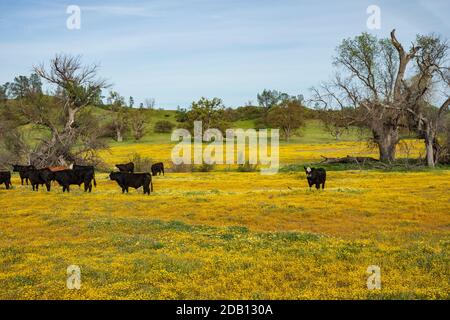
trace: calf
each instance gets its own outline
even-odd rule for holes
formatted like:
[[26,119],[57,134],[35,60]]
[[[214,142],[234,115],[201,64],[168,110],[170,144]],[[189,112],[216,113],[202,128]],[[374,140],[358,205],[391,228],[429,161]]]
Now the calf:
[[125,164],[118,164],[114,165],[120,170],[118,171],[122,172],[134,173],[134,163],[132,162]]
[[39,185],[45,185],[47,190],[47,191],[51,191],[51,182],[53,179],[53,174],[54,174],[50,169],[46,168],[43,169],[33,170],[28,171],[28,177],[33,190],[34,191],[38,191],[39,189]]
[[122,193],[129,192],[129,187],[137,189],[143,187],[144,194],[150,195],[151,190],[153,193],[153,189],[152,176],[148,173],[135,173],[115,172],[111,172],[110,179],[117,182],[122,189]]
[[29,172],[32,170],[36,170],[36,168],[32,165],[22,166],[24,165],[12,165],[13,167],[13,172],[19,172],[19,175],[21,179],[22,186],[25,179],[25,181],[28,186],[29,176]]
[[307,176],[307,180],[310,188],[314,185],[316,186],[316,189],[320,189],[320,184],[322,187],[322,189],[324,189],[326,180],[326,170],[322,168],[312,168],[308,167],[308,168],[304,167]]
[[0,174],[0,185],[3,184],[5,184],[7,190],[9,189],[12,184],[11,181],[11,173],[8,171],[1,171]]
[[151,171],[153,176],[155,176],[162,173],[164,177],[164,166],[162,162],[158,162],[160,163],[156,163],[151,166]]

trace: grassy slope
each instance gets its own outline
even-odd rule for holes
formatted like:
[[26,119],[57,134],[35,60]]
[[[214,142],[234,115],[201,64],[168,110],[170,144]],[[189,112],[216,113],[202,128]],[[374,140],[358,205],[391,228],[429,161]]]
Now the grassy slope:
[[[178,124],[175,119],[175,110],[149,110],[151,111],[146,111],[148,124],[145,136],[139,141],[135,141],[129,133],[125,136],[125,141],[122,143],[118,143],[111,139],[109,145],[114,146],[125,144],[146,143],[170,143],[170,134],[161,134],[153,132],[154,124],[158,121],[163,120],[167,120],[176,125]],[[325,130],[319,120],[307,120],[305,126],[298,131],[297,134],[290,139],[289,143],[311,144],[324,143],[333,143],[337,141]],[[357,129],[353,128],[342,136],[340,141],[357,141],[362,140],[367,137],[367,132],[362,133]],[[237,121],[231,124],[231,128],[237,128],[248,129],[254,127],[254,121],[250,120],[243,120],[241,121]],[[109,113],[111,112],[96,107],[94,113],[105,119],[109,119]],[[288,143],[282,140],[281,143]]]

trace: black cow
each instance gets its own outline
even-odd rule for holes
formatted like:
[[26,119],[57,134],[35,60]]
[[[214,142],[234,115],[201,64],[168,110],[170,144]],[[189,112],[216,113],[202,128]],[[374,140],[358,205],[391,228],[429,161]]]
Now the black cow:
[[28,176],[30,183],[32,186],[33,191],[38,191],[39,189],[39,185],[45,185],[47,190],[47,191],[51,191],[51,182],[53,178],[54,173],[49,169],[47,168],[43,168],[45,169],[32,170],[28,171]]
[[13,167],[13,172],[19,172],[19,175],[21,179],[22,186],[25,179],[26,184],[28,185],[29,178],[28,175],[31,170],[36,170],[36,168],[32,165],[22,166],[24,165],[12,165]]
[[160,163],[156,163],[151,166],[151,171],[153,176],[155,176],[162,173],[164,177],[164,166],[162,162],[158,162]]
[[316,187],[316,189],[320,189],[320,185],[321,185],[323,190],[325,188],[326,176],[326,170],[322,168],[312,168],[308,167],[308,168],[304,167],[307,177],[308,182],[310,189],[314,184]]
[[150,192],[153,192],[153,188],[152,177],[149,173],[137,173],[115,172],[111,172],[110,179],[117,182],[122,189],[122,193],[129,192],[129,187],[137,189],[143,186],[144,193],[150,195]]
[[8,171],[1,171],[0,174],[0,185],[3,184],[5,184],[7,190],[9,189],[12,184],[11,181],[11,173]]
[[76,169],[78,170],[64,170],[53,173],[54,180],[58,182],[59,185],[63,187],[63,192],[70,192],[70,185],[76,185],[81,186],[81,184],[84,184],[84,191],[87,192],[87,191],[92,192],[92,181],[93,179],[96,186],[94,175],[95,176],[94,170],[85,169],[85,170]]
[[123,164],[118,164],[114,165],[120,170],[118,171],[122,172],[134,173],[134,167],[135,167],[133,162],[129,162],[131,163]]
[[97,185],[95,177],[95,170],[94,166],[86,166],[73,164],[73,169],[74,171],[78,171],[80,175],[83,175],[84,181],[84,185],[85,191],[89,190],[90,193],[92,190],[92,180],[95,187],[97,187]]
[[52,173],[54,174],[54,180],[58,182],[59,185],[63,187],[63,192],[68,191],[66,192],[70,192],[70,185],[76,185],[80,186],[83,182],[83,178],[79,175],[77,171],[72,170],[68,169],[69,170],[64,170]]

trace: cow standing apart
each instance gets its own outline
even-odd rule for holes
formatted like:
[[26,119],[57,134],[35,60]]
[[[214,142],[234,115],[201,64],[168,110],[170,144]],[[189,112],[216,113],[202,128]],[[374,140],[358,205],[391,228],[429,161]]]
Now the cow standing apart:
[[22,186],[25,179],[25,181],[28,186],[29,178],[29,172],[32,170],[36,170],[36,168],[32,165],[22,166],[24,165],[12,165],[13,167],[13,172],[19,172],[19,175],[21,179]]
[[323,190],[325,188],[326,176],[326,170],[322,168],[312,168],[308,167],[308,168],[304,167],[307,176],[307,180],[310,188],[314,185],[316,186],[316,189],[320,189],[320,185],[321,186]]
[[31,170],[28,173],[28,177],[33,190],[34,191],[38,191],[39,189],[39,185],[45,185],[47,190],[47,191],[51,191],[51,182],[53,179],[53,172],[47,168],[43,168],[45,169]]
[[7,190],[9,189],[12,184],[11,181],[11,173],[8,171],[1,171],[0,174],[0,185],[3,184],[5,184]]
[[129,162],[131,163],[123,164],[118,164],[114,165],[120,170],[118,171],[122,172],[134,173],[134,168],[135,166],[133,162]]
[[156,163],[151,166],[151,171],[153,176],[156,176],[157,174],[161,174],[161,172],[164,177],[164,166],[162,162],[158,162],[160,163]]
[[110,179],[117,182],[122,189],[122,193],[129,192],[129,187],[137,189],[143,187],[144,194],[150,195],[150,192],[153,192],[153,188],[152,177],[149,173],[137,173],[115,172],[111,172]]

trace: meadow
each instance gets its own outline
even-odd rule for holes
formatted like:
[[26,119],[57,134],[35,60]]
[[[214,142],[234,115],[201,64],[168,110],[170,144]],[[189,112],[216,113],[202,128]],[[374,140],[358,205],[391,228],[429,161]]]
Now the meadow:
[[[147,133],[141,141],[109,142],[110,148],[99,153],[105,166],[97,175],[97,186],[90,195],[75,187],[70,194],[64,194],[56,184],[50,194],[43,190],[32,192],[30,187],[21,186],[17,174],[13,178],[13,190],[0,189],[0,299],[446,299],[450,298],[450,194],[450,171],[444,168],[416,171],[328,170],[327,188],[323,191],[308,190],[303,165],[316,163],[322,160],[321,156],[338,157],[347,155],[376,157],[377,151],[365,141],[365,134],[353,129],[336,141],[326,133],[317,121],[311,120],[291,141],[280,143],[280,173],[266,177],[257,172],[236,172],[236,166],[216,165],[211,172],[170,173],[170,154],[174,145],[168,134]],[[167,175],[154,177],[154,193],[145,197],[140,190],[123,195],[117,185],[108,179],[108,172],[117,163],[130,161],[135,154],[153,161],[163,161],[169,168]],[[403,159],[424,156],[423,142],[418,140],[403,140],[396,153]],[[81,267],[81,290],[69,290],[66,286],[66,269],[70,264]],[[367,267],[374,264],[381,268],[382,290],[367,290]],[[174,121],[172,111],[154,111],[152,121],[165,118]],[[244,128],[252,128],[252,122],[234,124]]]
[[[106,173],[97,174],[97,187],[90,195],[75,187],[70,194],[63,194],[59,185],[50,192],[32,192],[29,187],[21,186],[16,175],[13,180],[14,190],[0,189],[0,299],[339,299],[450,299],[450,192],[450,170],[435,170],[420,172],[390,172],[351,170],[329,171],[326,191],[308,190],[303,172],[285,172],[265,177],[256,172],[245,173],[220,170],[206,173],[169,173],[154,180],[154,193],[145,197],[140,190],[123,195],[117,185],[109,180]],[[66,289],[66,267],[77,264],[81,269],[81,290]],[[382,290],[367,290],[368,265],[378,265],[381,269]],[[325,148],[334,149],[336,145],[322,145],[322,150],[314,151],[318,146],[310,145],[302,158],[319,158]],[[298,155],[296,143],[282,146],[290,151],[283,155],[288,163],[290,155]],[[111,163],[120,159],[119,147],[112,147],[114,154],[104,161]],[[166,149],[157,143],[150,148]]]

